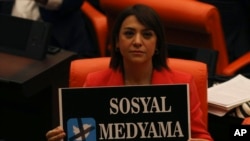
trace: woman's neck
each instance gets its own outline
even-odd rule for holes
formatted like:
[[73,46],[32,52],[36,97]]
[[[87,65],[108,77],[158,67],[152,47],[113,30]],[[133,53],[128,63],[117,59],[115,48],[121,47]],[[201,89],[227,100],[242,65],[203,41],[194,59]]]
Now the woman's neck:
[[124,84],[127,85],[142,85],[151,84],[151,81],[153,69],[153,65],[150,63],[143,65],[137,65],[139,64],[132,65],[124,64]]

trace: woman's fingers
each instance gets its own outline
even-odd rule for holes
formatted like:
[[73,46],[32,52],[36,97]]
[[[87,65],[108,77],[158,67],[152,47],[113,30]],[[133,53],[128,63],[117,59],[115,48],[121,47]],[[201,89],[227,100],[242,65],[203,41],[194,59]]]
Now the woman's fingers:
[[46,133],[46,137],[48,141],[58,141],[64,138],[66,134],[65,133],[62,127],[60,126],[57,127],[51,130]]

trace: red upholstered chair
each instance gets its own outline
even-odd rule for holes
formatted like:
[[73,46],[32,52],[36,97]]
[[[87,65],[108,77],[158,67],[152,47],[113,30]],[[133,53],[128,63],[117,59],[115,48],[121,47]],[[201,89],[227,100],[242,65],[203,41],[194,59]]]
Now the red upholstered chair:
[[240,69],[244,66],[250,63],[250,53],[247,53],[236,61],[229,63],[228,55],[224,37],[221,26],[220,16],[217,8],[212,5],[194,0],[127,0],[100,0],[100,3],[103,10],[106,11],[105,15],[101,14],[97,12],[93,12],[94,8],[93,10],[86,0],[82,7],[83,12],[91,19],[94,27],[96,27],[96,33],[98,40],[100,51],[102,56],[107,56],[106,52],[108,47],[107,42],[108,31],[110,31],[116,17],[125,7],[138,3],[140,3],[148,5],[155,9],[162,19],[164,23],[166,31],[167,39],[168,43],[173,44],[186,46],[191,47],[196,47],[207,48],[215,50],[219,52],[218,56],[218,60],[216,69],[216,73],[220,75],[233,75]]
[[250,117],[248,117],[244,119],[242,123],[242,125],[250,125]]
[[83,2],[83,6],[82,4],[81,9],[83,13],[89,19],[92,24],[93,28],[95,32],[96,40],[97,38],[97,43],[99,48],[100,56],[106,56],[106,47],[107,33],[108,27],[107,23],[107,19],[106,15],[105,15],[96,9],[86,0]]
[[[201,101],[201,106],[202,110],[204,113],[203,120],[207,123],[208,112],[207,107],[207,68],[206,64],[205,64],[201,62],[188,60],[171,58],[167,60],[170,67],[170,68],[179,70],[190,73],[194,76],[197,87],[199,92],[199,96]],[[70,78],[69,83],[70,87],[82,87],[88,73],[107,68],[109,67],[109,63],[110,59],[109,57],[102,57],[98,58],[80,59],[71,62],[70,71]]]

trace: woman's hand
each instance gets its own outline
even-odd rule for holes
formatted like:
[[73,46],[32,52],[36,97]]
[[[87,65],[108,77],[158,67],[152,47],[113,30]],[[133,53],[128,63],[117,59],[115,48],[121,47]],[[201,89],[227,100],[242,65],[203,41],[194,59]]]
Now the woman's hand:
[[61,141],[66,135],[62,127],[60,126],[57,127],[53,129],[48,131],[46,134],[47,141]]

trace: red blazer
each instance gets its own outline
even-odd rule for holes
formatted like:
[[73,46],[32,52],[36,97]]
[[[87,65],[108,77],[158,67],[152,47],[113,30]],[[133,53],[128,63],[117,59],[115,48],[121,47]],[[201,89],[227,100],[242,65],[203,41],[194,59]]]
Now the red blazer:
[[[196,86],[194,81],[191,75],[186,73],[172,70],[171,71],[165,70],[160,71],[154,70],[153,72],[151,85],[152,84],[170,84],[183,83],[187,83],[189,84],[190,94],[190,99],[191,121],[191,134],[192,138],[198,138],[207,139],[212,141],[213,140],[210,135],[206,129],[205,123],[202,120],[202,112],[200,108],[200,103]],[[119,86],[124,85],[123,77],[121,72],[112,70],[113,69],[105,69],[107,70],[103,70],[91,73],[87,76],[84,86],[86,87],[101,86]]]

